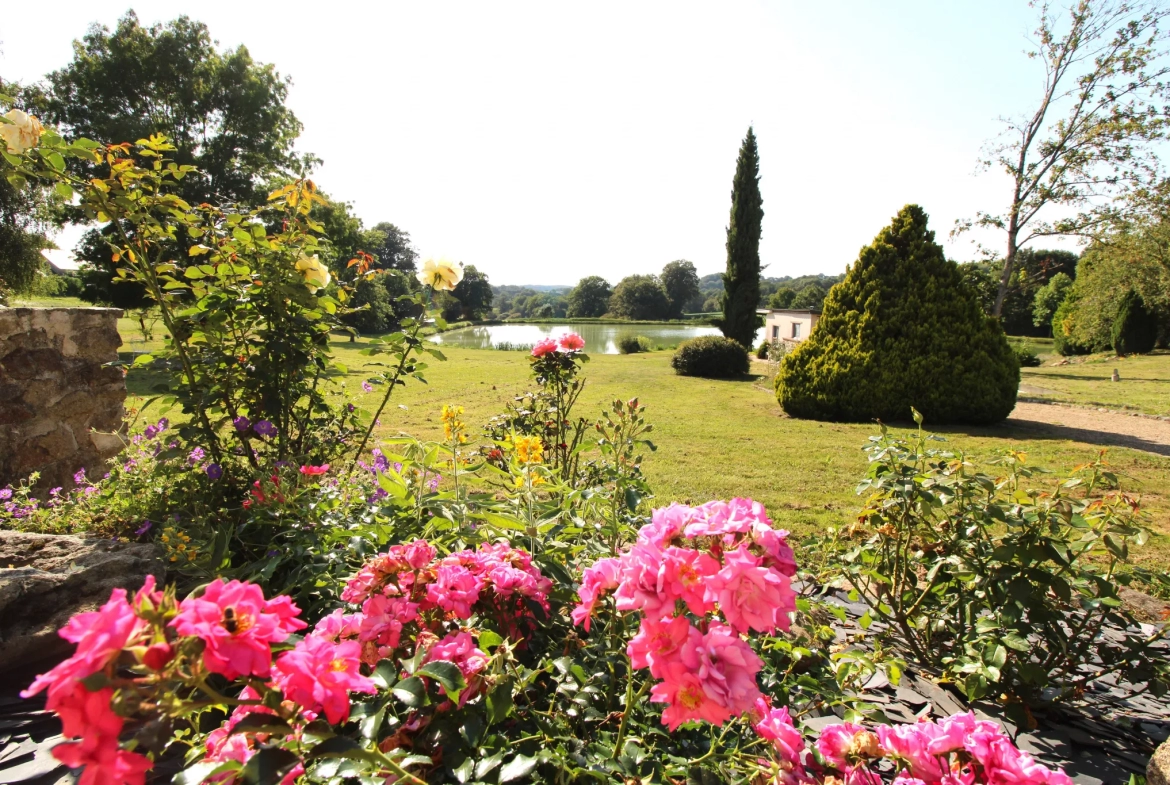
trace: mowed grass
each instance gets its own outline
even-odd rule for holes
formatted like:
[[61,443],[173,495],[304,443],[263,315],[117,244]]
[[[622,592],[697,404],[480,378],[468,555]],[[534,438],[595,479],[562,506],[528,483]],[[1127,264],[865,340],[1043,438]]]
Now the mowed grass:
[[[1070,358],[1068,365],[1054,365],[1051,357],[1042,367],[1022,369],[1022,393],[1029,398],[1135,411],[1162,416],[1170,416],[1170,350],[1157,350],[1149,354],[1120,357],[1097,355],[1081,358]],[[1114,383],[1111,379],[1114,368],[1119,372],[1120,381]]]
[[[764,503],[776,521],[800,536],[848,523],[861,506],[854,489],[868,467],[862,447],[878,430],[877,425],[824,423],[786,418],[775,399],[765,363],[754,363],[758,375],[743,381],[720,381],[677,376],[669,366],[669,351],[630,355],[595,355],[585,367],[586,385],[576,412],[593,419],[615,398],[638,398],[646,407],[657,451],[648,455],[643,466],[660,504],[672,501],[692,502],[748,496]],[[486,350],[445,349],[447,362],[432,361],[425,374],[429,384],[412,382],[395,392],[376,432],[383,437],[403,432],[425,439],[441,438],[440,408],[446,403],[465,406],[465,421],[474,429],[502,411],[507,402],[531,387],[526,353]],[[1100,448],[1002,425],[978,428],[937,428],[952,448],[983,462],[1011,449],[1026,451],[1028,463],[1060,471],[1094,459]],[[1125,475],[1127,487],[1141,494],[1156,535],[1147,547],[1136,550],[1137,560],[1170,565],[1170,458],[1122,448],[1111,448],[1107,456],[1113,470]],[[380,368],[358,352],[361,344],[335,343],[337,358],[349,368],[342,393],[367,408],[375,407],[384,389],[363,393],[361,382]],[[892,430],[906,433],[905,425]]]

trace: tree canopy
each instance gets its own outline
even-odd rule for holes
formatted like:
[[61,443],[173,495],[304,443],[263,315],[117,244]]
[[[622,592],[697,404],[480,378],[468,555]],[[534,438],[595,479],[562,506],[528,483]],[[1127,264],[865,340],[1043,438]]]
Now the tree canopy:
[[686,260],[677,260],[669,263],[664,267],[659,280],[667,297],[669,308],[669,318],[677,319],[682,317],[684,311],[701,305],[701,294],[699,286],[699,277],[693,263]]
[[600,276],[588,276],[581,279],[568,296],[567,317],[600,317],[609,311],[612,290],[608,282]]
[[619,282],[610,299],[610,311],[618,317],[637,320],[657,320],[666,318],[669,311],[669,302],[658,278],[652,275],[631,275]]

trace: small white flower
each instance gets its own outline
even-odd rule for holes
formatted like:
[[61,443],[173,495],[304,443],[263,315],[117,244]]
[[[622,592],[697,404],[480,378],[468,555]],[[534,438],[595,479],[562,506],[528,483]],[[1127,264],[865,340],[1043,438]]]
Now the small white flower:
[[463,271],[462,266],[446,259],[427,259],[424,263],[422,268],[417,275],[417,279],[425,286],[429,286],[437,290],[444,290],[449,291],[453,290],[463,278]]
[[29,115],[20,110],[12,109],[3,116],[11,123],[0,123],[0,137],[5,143],[10,153],[19,155],[28,149],[36,146],[43,131],[43,126],[35,116]]

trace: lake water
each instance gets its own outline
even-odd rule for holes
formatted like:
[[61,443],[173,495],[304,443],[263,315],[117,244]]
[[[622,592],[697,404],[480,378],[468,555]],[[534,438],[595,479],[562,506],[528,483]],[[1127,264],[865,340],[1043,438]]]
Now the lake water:
[[718,328],[707,326],[576,323],[568,321],[562,324],[510,324],[475,326],[433,335],[429,340],[439,344],[463,348],[489,349],[507,343],[517,346],[531,346],[544,338],[557,336],[575,331],[585,339],[587,353],[604,354],[618,354],[617,341],[625,336],[645,336],[652,345],[672,347],[687,339],[701,336],[721,334]]

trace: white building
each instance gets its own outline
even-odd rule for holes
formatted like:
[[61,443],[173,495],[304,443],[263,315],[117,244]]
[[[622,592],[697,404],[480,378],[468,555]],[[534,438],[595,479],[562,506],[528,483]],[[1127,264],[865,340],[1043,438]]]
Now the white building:
[[818,308],[811,309],[761,309],[757,312],[765,317],[764,338],[770,343],[781,343],[796,344],[806,339],[818,322],[822,311]]

